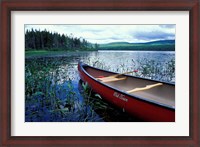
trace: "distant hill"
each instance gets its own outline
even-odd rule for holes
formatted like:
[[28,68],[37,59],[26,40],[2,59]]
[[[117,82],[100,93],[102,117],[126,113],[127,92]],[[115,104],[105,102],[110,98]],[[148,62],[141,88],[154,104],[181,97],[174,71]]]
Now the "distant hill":
[[144,43],[142,44],[148,44],[161,45],[168,45],[172,44],[175,45],[175,40],[158,40],[160,41],[155,41]]
[[105,44],[100,44],[99,46],[99,50],[134,50],[141,51],[139,50],[144,51],[175,51],[175,40],[158,40],[160,41],[155,41],[143,43],[137,43],[121,42],[116,42]]

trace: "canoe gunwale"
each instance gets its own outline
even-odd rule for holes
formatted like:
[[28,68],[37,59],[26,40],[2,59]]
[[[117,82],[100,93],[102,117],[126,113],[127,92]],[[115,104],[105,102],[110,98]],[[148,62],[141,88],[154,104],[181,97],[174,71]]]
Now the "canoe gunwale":
[[[94,67],[93,67],[81,62],[77,63],[79,64],[82,71],[90,78],[94,81],[100,84],[117,92],[122,93],[130,98],[135,99],[137,99],[145,102],[150,103],[157,106],[163,107],[167,109],[174,110],[175,112],[175,107],[161,103],[159,103],[159,102],[147,99],[144,98],[134,94],[135,93],[130,94],[125,91],[120,90],[114,87],[107,85],[107,84],[100,81],[89,74],[84,68],[85,67],[93,68],[94,69],[99,70],[110,73],[114,74],[118,74],[117,73],[109,71],[108,71]],[[129,75],[125,75],[128,77],[136,78],[138,79],[151,81],[156,82],[160,82],[164,84],[171,85],[171,86],[175,86],[175,84],[166,82],[162,82],[163,81],[149,79],[138,77],[133,76]]]

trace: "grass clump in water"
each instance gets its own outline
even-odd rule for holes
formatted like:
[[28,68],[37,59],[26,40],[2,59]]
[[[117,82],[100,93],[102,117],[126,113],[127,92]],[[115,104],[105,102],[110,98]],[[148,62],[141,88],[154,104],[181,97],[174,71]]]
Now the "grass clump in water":
[[74,122],[95,121],[99,121],[98,115],[95,114],[87,103],[86,101],[80,100],[80,96],[73,84],[73,79],[77,78],[75,74],[65,74],[72,71],[69,70],[71,69],[69,62],[66,58],[38,58],[36,59],[27,59],[25,66],[25,121],[28,122]]
[[168,61],[164,62],[156,62],[155,60],[151,60],[144,58],[143,59],[136,61],[133,58],[131,61],[122,59],[119,65],[118,63],[117,65],[113,67],[112,65],[113,63],[106,62],[102,60],[96,59],[88,59],[88,62],[85,62],[88,64],[94,67],[95,67],[106,70],[119,73],[122,73],[130,71],[136,70],[139,72],[134,72],[130,74],[136,76],[146,78],[154,80],[157,80],[165,82],[175,83],[175,59],[172,59]]

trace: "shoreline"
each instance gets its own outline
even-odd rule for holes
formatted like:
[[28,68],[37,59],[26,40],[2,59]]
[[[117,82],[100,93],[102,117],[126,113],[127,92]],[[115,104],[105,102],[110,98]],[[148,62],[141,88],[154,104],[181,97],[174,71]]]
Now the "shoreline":
[[41,50],[38,50],[34,51],[25,51],[25,59],[34,58],[51,57],[65,57],[70,56],[74,54],[88,52],[142,52],[157,53],[168,52],[175,53],[175,51],[159,51],[139,50],[141,51],[135,50],[89,50],[91,51],[86,50],[82,51],[84,50],[79,51],[81,50],[71,51],[51,51]]

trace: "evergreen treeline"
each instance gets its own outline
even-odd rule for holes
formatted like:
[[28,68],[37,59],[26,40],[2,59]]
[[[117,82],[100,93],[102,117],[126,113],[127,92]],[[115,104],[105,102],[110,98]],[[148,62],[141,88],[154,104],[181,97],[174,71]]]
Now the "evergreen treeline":
[[92,44],[83,38],[79,38],[75,37],[71,34],[68,36],[63,34],[61,35],[57,33],[53,33],[46,31],[48,30],[41,31],[35,30],[31,29],[33,30],[27,30],[25,34],[25,47],[26,51],[35,50],[49,50],[53,51],[62,50],[94,50],[98,49],[99,45],[97,44]]

